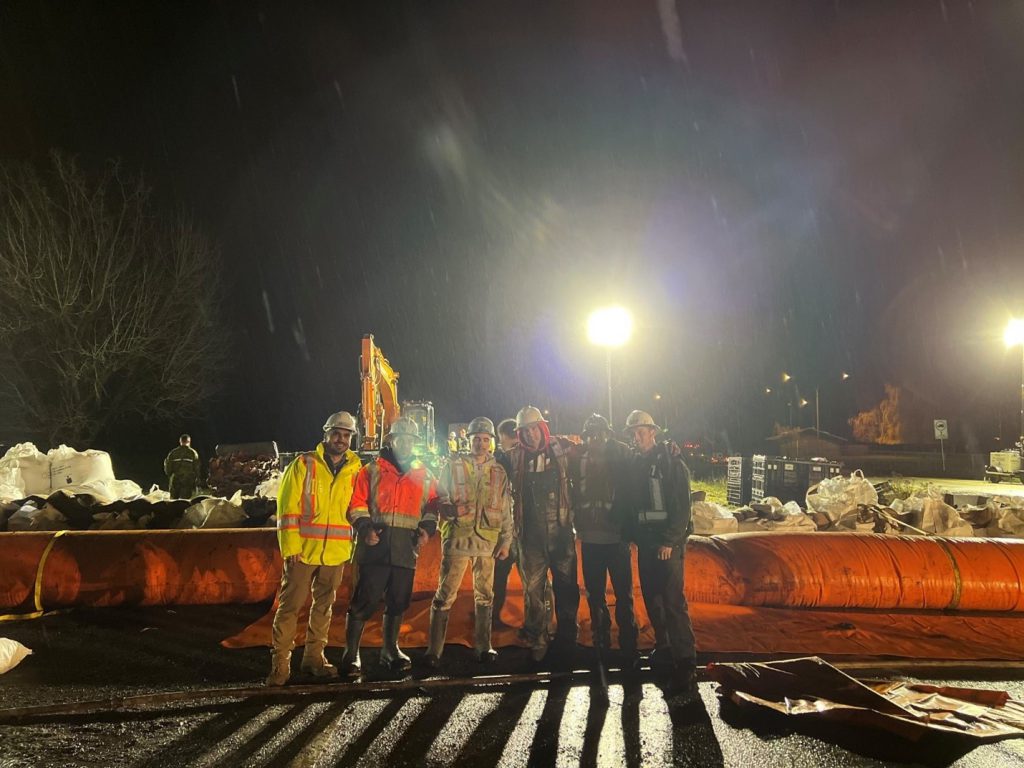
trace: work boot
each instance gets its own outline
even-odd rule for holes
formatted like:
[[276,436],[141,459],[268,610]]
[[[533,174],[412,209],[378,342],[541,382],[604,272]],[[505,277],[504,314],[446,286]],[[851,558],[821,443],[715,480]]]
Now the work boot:
[[620,638],[619,642],[620,646],[619,656],[621,661],[622,670],[635,670],[639,667],[640,656],[635,643],[625,642]]
[[359,649],[365,623],[348,614],[346,624],[346,648],[341,662],[343,674],[347,677],[355,677],[359,675],[361,666]]
[[398,638],[401,627],[402,614],[394,616],[384,613],[382,630],[383,638],[380,660],[381,665],[386,667],[393,672],[405,672],[411,668],[411,659],[398,648]]
[[272,650],[272,666],[270,674],[266,677],[265,684],[268,686],[284,686],[288,681],[291,674],[291,652]]
[[339,675],[337,667],[326,660],[323,643],[306,644],[300,667],[300,671],[304,674],[323,679],[337,679]]
[[670,693],[674,695],[685,695],[697,692],[697,670],[695,664],[691,662],[683,662],[677,664],[673,669],[668,682],[668,688]]
[[492,627],[491,623],[492,613],[492,606],[479,605],[475,606],[474,628],[474,645],[477,662],[486,663],[494,662],[498,653],[492,648],[491,635]]
[[449,611],[432,607],[430,613],[428,646],[424,660],[424,665],[435,670],[439,665],[444,646],[449,618]]

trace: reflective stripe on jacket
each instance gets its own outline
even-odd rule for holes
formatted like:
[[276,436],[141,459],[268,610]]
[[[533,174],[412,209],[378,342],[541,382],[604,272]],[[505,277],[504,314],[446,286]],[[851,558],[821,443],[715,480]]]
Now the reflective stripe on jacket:
[[440,523],[442,541],[471,537],[475,534],[493,545],[511,545],[511,491],[505,470],[491,455],[481,465],[476,465],[471,459],[458,457],[451,460],[441,473],[440,491],[456,508],[457,517],[453,520],[443,518]]
[[352,450],[346,452],[344,463],[336,475],[332,473],[321,443],[314,451],[301,454],[287,467],[281,481],[278,498],[278,538],[283,558],[299,554],[301,562],[312,565],[336,565],[349,561],[352,549],[352,531],[345,516],[352,496],[356,475],[362,465],[358,457]]
[[414,569],[418,551],[414,537],[421,522],[437,523],[436,508],[438,499],[436,481],[429,471],[421,462],[415,461],[406,473],[401,473],[396,465],[379,456],[358,472],[348,512],[348,521],[356,528],[360,519],[369,518],[376,526],[384,526],[381,544],[371,547],[357,540],[356,549],[356,563],[384,563]]

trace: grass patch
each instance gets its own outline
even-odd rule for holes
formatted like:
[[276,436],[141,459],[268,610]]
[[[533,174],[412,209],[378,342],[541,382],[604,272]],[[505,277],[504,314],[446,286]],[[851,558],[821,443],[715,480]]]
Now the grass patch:
[[725,476],[701,480],[691,479],[691,491],[704,491],[706,494],[706,500],[713,503],[724,505],[727,503],[727,482]]
[[915,495],[922,495],[926,493],[928,488],[928,483],[918,480],[905,478],[901,476],[893,475],[888,481],[896,498],[903,500]]

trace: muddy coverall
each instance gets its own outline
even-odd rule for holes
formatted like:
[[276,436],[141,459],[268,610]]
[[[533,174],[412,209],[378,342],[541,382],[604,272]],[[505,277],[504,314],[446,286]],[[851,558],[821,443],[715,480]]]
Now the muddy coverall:
[[446,503],[442,508],[453,511],[454,516],[442,516],[440,523],[442,554],[438,586],[431,608],[428,654],[436,659],[440,657],[445,639],[449,611],[454,603],[467,567],[472,566],[475,609],[474,648],[479,656],[491,652],[491,619],[495,555],[502,549],[510,547],[512,540],[512,519],[511,494],[505,469],[490,455],[482,464],[475,463],[472,457],[453,458],[442,471],[439,483],[439,494]]
[[552,438],[546,450],[531,453],[521,444],[510,451],[516,532],[520,547],[520,567],[524,587],[525,631],[536,658],[543,654],[550,640],[545,595],[549,570],[551,574],[557,628],[554,640],[560,650],[570,650],[577,640],[579,593],[577,578],[577,565],[568,462],[568,446]]

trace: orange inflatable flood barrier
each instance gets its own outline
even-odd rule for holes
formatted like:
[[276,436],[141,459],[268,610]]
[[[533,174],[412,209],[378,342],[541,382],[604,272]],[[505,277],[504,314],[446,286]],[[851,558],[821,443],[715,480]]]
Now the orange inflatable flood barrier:
[[[1024,659],[1024,541],[1001,539],[948,539],[849,533],[747,533],[713,537],[692,536],[687,550],[685,587],[700,652],[856,654],[959,659]],[[279,586],[281,563],[274,529],[224,529],[216,530],[37,532],[0,533],[0,613],[29,616],[51,609],[88,606],[254,603],[273,600]],[[413,647],[425,644],[430,601],[437,584],[440,548],[435,536],[422,552],[415,576],[413,602],[402,629],[403,642]],[[472,643],[472,575],[467,571],[449,629],[449,642]],[[270,614],[224,643],[233,647],[269,644]],[[332,645],[342,645],[350,568],[339,594],[331,636]],[[522,588],[513,570],[504,616],[514,623],[522,620]],[[648,647],[654,638],[644,609],[634,559],[635,604],[642,639]],[[589,615],[583,598],[580,611],[581,641],[589,641]],[[516,643],[514,629],[495,634],[495,645]],[[373,622],[367,628],[366,642],[372,646],[378,633]]]
[[18,532],[0,534],[0,610],[19,612],[83,606],[94,607],[129,605],[215,604],[259,602],[272,599],[279,585],[281,564],[273,529],[201,530]]
[[1024,541],[1001,539],[946,539],[934,537],[812,532],[767,534],[749,533],[691,539],[686,562],[686,594],[691,602],[789,608],[937,610],[1024,612]]

